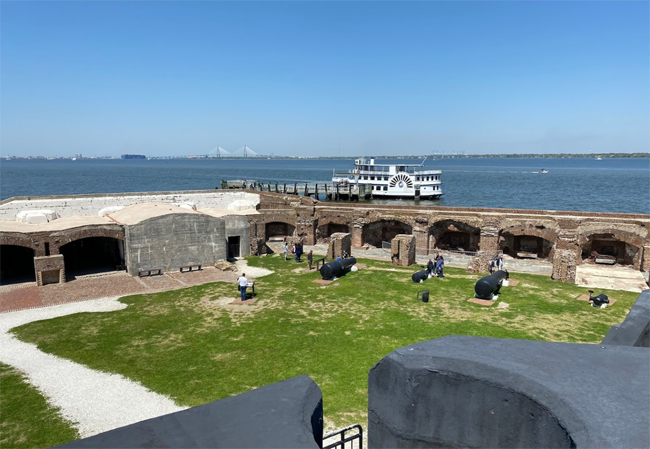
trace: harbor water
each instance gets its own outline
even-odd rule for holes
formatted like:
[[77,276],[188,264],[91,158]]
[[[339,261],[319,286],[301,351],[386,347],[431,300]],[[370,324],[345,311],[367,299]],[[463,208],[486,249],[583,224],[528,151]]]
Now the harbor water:
[[[417,202],[422,205],[606,212],[650,214],[650,158],[606,158],[599,160],[592,158],[450,158],[445,159],[427,159],[423,168],[443,170],[442,185],[443,197],[439,200]],[[0,165],[0,199],[22,196],[33,196],[216,189],[223,180],[245,179],[271,183],[330,182],[334,171],[353,169],[353,159],[249,159],[211,159],[131,160],[103,159],[59,160],[1,160]],[[376,163],[418,163],[416,159],[379,159]],[[413,200],[374,200],[374,204],[413,204]],[[538,173],[543,168],[549,173]]]

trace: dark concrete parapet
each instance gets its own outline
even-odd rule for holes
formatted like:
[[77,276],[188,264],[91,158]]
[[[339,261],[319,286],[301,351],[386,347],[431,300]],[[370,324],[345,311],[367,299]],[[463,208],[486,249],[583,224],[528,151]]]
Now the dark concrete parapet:
[[618,345],[642,347],[646,348],[650,347],[650,290],[645,290],[640,294],[623,323],[618,325],[612,326],[602,341],[602,344],[609,345]]
[[239,395],[137,423],[60,446],[60,448],[319,448],[322,444],[323,431],[322,394],[315,382],[307,376],[300,376],[270,385]]
[[450,336],[401,348],[384,357],[369,373],[369,443],[368,448],[475,447],[522,447],[633,448],[650,447],[650,351],[643,348],[527,341],[472,337]]

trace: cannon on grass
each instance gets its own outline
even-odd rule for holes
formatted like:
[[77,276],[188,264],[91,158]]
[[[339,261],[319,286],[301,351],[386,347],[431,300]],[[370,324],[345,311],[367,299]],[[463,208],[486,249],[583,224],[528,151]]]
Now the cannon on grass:
[[331,280],[338,277],[342,276],[350,270],[352,266],[356,264],[356,259],[353,257],[341,260],[335,260],[331,262],[325,263],[319,270],[323,280]]
[[499,270],[492,274],[479,279],[475,285],[475,298],[490,300],[494,298],[499,292],[504,280],[509,278],[508,272],[504,270]]
[[420,283],[427,279],[429,275],[427,270],[423,270],[417,272],[412,275],[412,281],[415,283]]
[[596,296],[593,295],[594,291],[592,290],[588,290],[589,294],[589,302],[593,307],[602,308],[606,308],[610,301],[607,295],[603,294],[602,293]]

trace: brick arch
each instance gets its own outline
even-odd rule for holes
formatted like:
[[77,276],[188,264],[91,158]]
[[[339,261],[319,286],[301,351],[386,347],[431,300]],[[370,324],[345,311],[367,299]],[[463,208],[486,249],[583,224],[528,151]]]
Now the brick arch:
[[36,278],[34,262],[34,258],[36,255],[36,251],[32,246],[24,244],[26,242],[15,241],[12,243],[5,243],[6,239],[0,239],[0,281],[3,285],[18,282],[33,282]]
[[50,241],[52,254],[59,254],[60,248],[65,245],[75,241],[93,237],[100,237],[113,238],[119,240],[124,241],[124,229],[118,225],[113,226],[89,227],[76,228],[57,232],[50,235]]
[[471,222],[460,219],[448,219],[450,218],[437,221],[429,227],[427,234],[428,241],[427,246],[430,253],[440,249],[447,250],[478,251],[480,237],[480,226]]
[[412,225],[400,220],[387,218],[364,224],[361,231],[362,240],[361,244],[369,244],[377,247],[381,247],[383,241],[389,241],[399,234],[412,234],[413,230]]
[[512,226],[501,230],[499,238],[499,248],[505,254],[515,257],[532,257],[540,259],[552,259],[558,236],[556,232],[551,229],[546,228],[542,229],[519,226]]
[[19,234],[0,234],[0,245],[4,245],[19,246],[27,248],[34,250],[35,254],[39,251],[34,243],[31,238],[25,235]]
[[644,245],[644,238],[638,234],[622,230],[617,230],[612,227],[606,228],[603,227],[589,230],[584,232],[582,230],[579,234],[578,241],[579,245],[585,243],[596,234],[600,235],[605,234],[611,234],[616,239],[624,242],[633,246],[640,247]]
[[643,238],[636,234],[621,230],[600,228],[598,229],[591,229],[587,232],[579,234],[578,241],[581,252],[581,262],[594,262],[598,259],[601,260],[606,259],[615,260],[616,264],[632,266],[637,269],[641,269],[642,256]]
[[287,221],[279,220],[270,220],[265,222],[265,235],[267,240],[272,237],[277,237],[282,236],[282,237],[294,235],[295,231],[295,224]]
[[342,217],[337,217],[334,219],[330,219],[332,218],[318,220],[318,224],[316,230],[316,240],[320,242],[328,242],[331,234],[336,233],[351,233],[352,227],[350,223],[346,218]]
[[505,227],[500,230],[501,233],[507,233],[511,234],[515,236],[532,236],[541,238],[550,242],[555,243],[558,238],[558,234],[555,230],[545,227],[541,229],[537,227],[511,226],[509,227]]

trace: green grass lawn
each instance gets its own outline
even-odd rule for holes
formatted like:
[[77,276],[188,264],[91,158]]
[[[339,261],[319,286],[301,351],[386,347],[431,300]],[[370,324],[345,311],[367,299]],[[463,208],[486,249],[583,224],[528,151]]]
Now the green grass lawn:
[[64,420],[60,417],[58,410],[49,406],[40,392],[26,382],[22,373],[7,365],[0,363],[0,448],[42,448],[62,444],[78,438],[77,432]]
[[[470,303],[478,275],[471,275],[460,269],[447,268],[444,279],[430,279],[421,284],[413,284],[409,276],[420,267],[398,268],[385,261],[358,260],[368,268],[353,272],[326,286],[313,283],[321,277],[318,272],[306,272],[306,263],[287,262],[277,256],[248,258],[249,265],[275,270],[274,274],[256,279],[257,302],[253,305],[230,305],[238,295],[235,284],[215,283],[168,292],[125,297],[120,300],[130,305],[126,309],[107,313],[84,313],[31,323],[15,329],[14,333],[22,340],[35,343],[43,351],[78,362],[94,369],[120,374],[137,381],[154,391],[170,396],[181,405],[194,406],[241,393],[267,384],[303,374],[311,375],[323,392],[326,423],[330,428],[367,421],[367,373],[373,365],[394,349],[413,343],[453,334],[505,338],[591,343],[599,343],[611,325],[622,322],[639,294],[619,291],[604,291],[618,300],[610,309],[596,309],[576,299],[587,290],[539,276],[514,273],[511,277],[521,282],[516,286],[503,288],[498,302],[509,303],[507,310]],[[416,301],[417,290],[430,289],[430,303]]]

